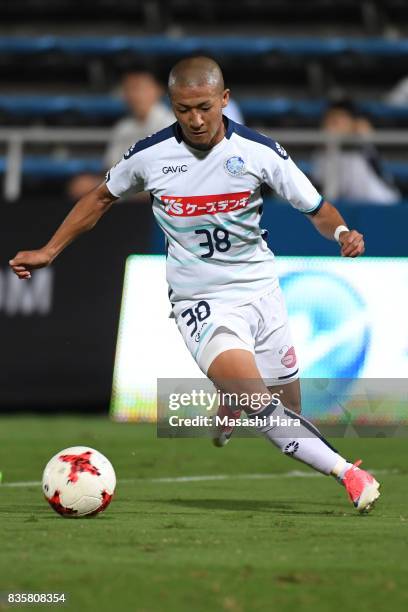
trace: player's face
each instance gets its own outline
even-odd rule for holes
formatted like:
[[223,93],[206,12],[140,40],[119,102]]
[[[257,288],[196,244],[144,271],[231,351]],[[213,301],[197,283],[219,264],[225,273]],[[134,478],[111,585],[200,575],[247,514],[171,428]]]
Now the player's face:
[[224,124],[222,118],[222,111],[228,103],[229,97],[229,90],[220,91],[218,88],[206,85],[197,87],[177,87],[172,90],[171,95],[171,100],[174,113],[182,129],[185,140],[197,149],[209,149],[222,140],[225,132]]

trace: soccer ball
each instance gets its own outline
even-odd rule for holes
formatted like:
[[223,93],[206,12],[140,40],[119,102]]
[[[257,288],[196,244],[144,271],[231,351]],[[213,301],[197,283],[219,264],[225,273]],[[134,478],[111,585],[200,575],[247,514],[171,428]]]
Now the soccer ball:
[[105,510],[111,501],[116,486],[116,476],[112,465],[108,459],[98,451],[88,447],[78,446],[62,450],[49,460],[44,470],[42,481],[42,487],[46,500],[56,512],[66,517],[78,517],[94,515]]

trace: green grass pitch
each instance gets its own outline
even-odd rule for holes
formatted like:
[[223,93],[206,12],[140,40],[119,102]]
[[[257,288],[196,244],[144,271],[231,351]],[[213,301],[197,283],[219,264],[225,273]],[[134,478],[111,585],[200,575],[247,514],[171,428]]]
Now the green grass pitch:
[[[0,469],[3,473],[3,483],[0,487],[0,610],[13,609],[5,602],[7,592],[66,592],[68,602],[60,607],[35,605],[33,609],[88,611],[184,612],[188,610],[245,612],[273,610],[302,612],[408,610],[408,464],[406,439],[347,439],[333,442],[350,459],[363,458],[366,469],[374,469],[382,483],[382,496],[373,514],[360,517],[349,503],[343,489],[330,478],[319,476],[293,476],[293,469],[312,475],[312,471],[280,453],[263,439],[233,439],[226,449],[214,449],[208,439],[157,439],[154,425],[114,424],[105,418],[0,418]],[[46,461],[62,448],[79,444],[95,447],[111,459],[118,478],[117,494],[105,514],[89,519],[66,519],[55,514],[43,499],[39,486],[7,486],[21,481],[39,481]],[[179,480],[183,477],[225,475],[224,479]]]

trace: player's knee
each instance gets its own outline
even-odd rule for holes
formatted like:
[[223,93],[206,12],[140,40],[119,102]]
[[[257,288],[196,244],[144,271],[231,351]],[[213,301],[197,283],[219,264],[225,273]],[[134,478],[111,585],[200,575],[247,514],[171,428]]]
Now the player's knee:
[[200,358],[199,363],[200,368],[204,371],[211,380],[216,380],[222,378],[233,378],[240,379],[244,377],[252,378],[256,378],[260,377],[258,370],[257,370],[254,357],[247,342],[241,339],[237,334],[226,328],[220,327],[215,332],[204,349]]

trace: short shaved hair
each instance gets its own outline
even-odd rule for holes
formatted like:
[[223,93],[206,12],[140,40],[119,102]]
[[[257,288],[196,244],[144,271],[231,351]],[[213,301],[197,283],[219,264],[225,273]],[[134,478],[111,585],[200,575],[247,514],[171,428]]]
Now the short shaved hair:
[[204,56],[199,56],[182,59],[172,68],[169,77],[168,85],[170,96],[173,89],[177,87],[186,88],[193,88],[207,85],[215,88],[221,92],[224,91],[224,81],[222,72],[220,66],[211,58]]

